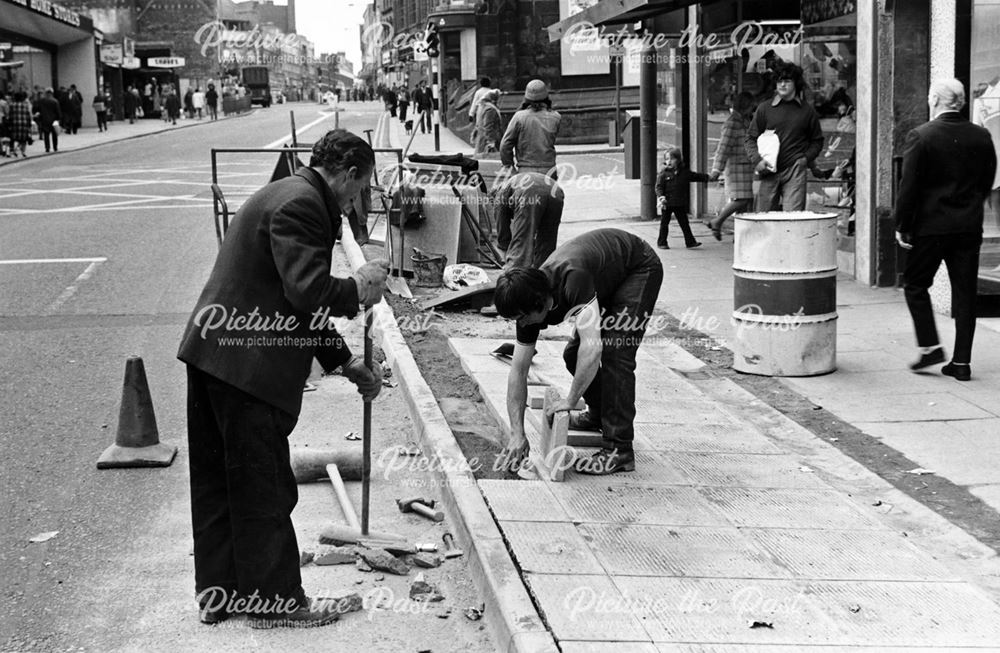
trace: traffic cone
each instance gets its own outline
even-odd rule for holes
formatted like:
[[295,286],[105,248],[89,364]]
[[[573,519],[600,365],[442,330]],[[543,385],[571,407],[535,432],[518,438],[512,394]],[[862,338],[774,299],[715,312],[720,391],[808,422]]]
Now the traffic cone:
[[143,363],[140,357],[133,356],[127,359],[118,426],[114,443],[105,450],[97,461],[97,469],[139,467],[162,467],[171,465],[177,451],[177,446],[160,443],[154,412]]

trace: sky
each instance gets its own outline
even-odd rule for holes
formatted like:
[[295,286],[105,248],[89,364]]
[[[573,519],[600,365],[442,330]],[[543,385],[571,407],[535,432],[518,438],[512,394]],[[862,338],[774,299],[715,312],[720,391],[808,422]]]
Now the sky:
[[[370,0],[296,0],[296,22],[297,32],[305,36],[314,43],[316,55],[344,51],[348,60],[353,63],[355,73],[359,72],[361,67],[361,53],[359,35],[365,9]],[[287,4],[287,0],[279,0],[274,4]]]

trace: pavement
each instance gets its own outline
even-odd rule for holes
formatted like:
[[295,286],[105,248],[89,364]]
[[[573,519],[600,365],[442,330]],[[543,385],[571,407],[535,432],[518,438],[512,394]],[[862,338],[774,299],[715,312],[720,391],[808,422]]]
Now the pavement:
[[[568,473],[565,481],[479,481],[479,487],[548,629],[564,651],[685,651],[737,645],[742,650],[800,650],[801,646],[924,649],[995,648],[1000,639],[1000,566],[993,548],[996,534],[977,532],[976,525],[996,523],[1000,499],[1000,472],[993,463],[999,450],[1000,328],[996,318],[981,318],[973,355],[973,381],[964,384],[939,374],[936,368],[915,375],[907,367],[916,357],[912,325],[900,290],[866,287],[842,275],[837,280],[837,370],[823,376],[776,379],[782,391],[829,415],[848,435],[887,444],[883,457],[904,466],[889,473],[851,453],[837,437],[821,437],[728,378],[721,377],[684,349],[685,339],[648,336],[638,361],[638,471],[597,480]],[[660,252],[666,275],[656,307],[679,320],[683,329],[725,352],[738,336],[730,319],[733,305],[732,236],[716,243],[705,226],[694,224],[702,248],[687,250],[675,228],[670,250]],[[654,241],[658,224],[639,220],[638,184],[613,174],[592,194],[568,187],[560,242],[598,226],[617,226]],[[506,420],[503,365],[486,355],[494,341],[453,339],[452,346],[500,423]],[[536,362],[550,379],[561,375],[560,343],[547,342]],[[951,505],[932,490],[921,494],[899,478],[920,480],[924,488],[948,487]],[[442,151],[468,151],[469,147],[442,129]],[[404,144],[398,120],[383,125],[389,145]],[[950,318],[938,317],[941,339],[949,349],[954,333]],[[415,135],[413,150],[428,150],[429,135]]]
[[[15,163],[89,148],[108,143],[116,142],[209,123],[208,117],[201,120],[187,118],[182,116],[175,125],[160,119],[138,119],[132,124],[121,121],[110,121],[107,131],[98,131],[97,126],[80,128],[76,134],[59,133],[59,152],[44,152],[44,143],[39,139],[28,147],[28,157],[18,157],[0,158],[0,166],[9,165]],[[249,115],[253,112],[227,115],[219,114],[218,121],[229,120]]]

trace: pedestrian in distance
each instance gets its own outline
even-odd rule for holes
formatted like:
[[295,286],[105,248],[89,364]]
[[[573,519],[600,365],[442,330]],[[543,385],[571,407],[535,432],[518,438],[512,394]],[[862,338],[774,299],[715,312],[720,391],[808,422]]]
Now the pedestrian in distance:
[[21,90],[13,94],[8,113],[12,154],[16,157],[19,151],[23,159],[27,156],[26,150],[31,141],[31,126],[33,121],[32,108],[27,98],[27,94]]
[[186,90],[183,100],[185,116],[188,120],[193,119],[194,115],[194,105],[193,98],[194,92],[190,86]]
[[176,91],[172,88],[167,91],[165,103],[166,112],[169,119],[173,125],[177,125],[177,120],[180,115],[181,103]]
[[561,115],[553,110],[548,88],[544,82],[536,79],[527,83],[521,109],[513,115],[501,140],[500,149],[501,164],[509,168],[514,168],[518,171],[535,171],[557,178],[555,143],[561,121]]
[[414,109],[419,113],[418,117],[420,124],[421,133],[428,133],[432,130],[433,96],[432,91],[427,86],[425,80],[420,80],[413,94]]
[[408,110],[410,102],[410,97],[408,89],[404,86],[399,89],[397,96],[397,102],[399,114],[399,119],[401,123],[405,123],[407,119]]
[[[775,65],[776,88],[772,100],[761,102],[748,126],[745,142],[746,153],[761,181],[755,209],[759,212],[776,211],[780,207],[785,211],[805,211],[808,172],[822,148],[824,139],[821,125],[815,109],[804,101],[805,84],[801,68],[789,62],[780,62]],[[762,156],[757,139],[765,135],[777,137],[779,148],[774,165]]]
[[77,89],[75,84],[71,84],[68,90],[67,94],[70,111],[69,115],[63,117],[70,122],[66,128],[72,134],[77,134],[80,127],[82,127],[82,119],[84,99]]
[[556,248],[565,199],[564,191],[554,179],[538,172],[528,171],[511,176],[497,191],[494,204],[498,235],[498,246],[506,252],[504,269],[519,267],[540,267]]
[[192,96],[193,111],[194,111],[198,120],[201,120],[203,116],[203,112],[206,101],[206,94],[197,86]]
[[12,145],[10,123],[10,108],[12,101],[9,93],[0,93],[0,156],[7,158],[11,156]]
[[394,118],[397,117],[398,95],[397,88],[394,86],[385,90],[383,97],[386,109],[390,113],[390,117]]
[[711,220],[709,224],[714,238],[719,242],[722,238],[721,229],[726,220],[734,214],[750,211],[753,207],[754,194],[753,189],[753,179],[754,167],[747,155],[745,144],[748,125],[754,114],[755,106],[753,95],[744,91],[735,96],[730,114],[723,126],[713,162],[711,177],[717,178],[724,173],[725,191],[728,201],[717,217]]
[[108,128],[107,117],[107,113],[109,106],[109,99],[106,94],[99,90],[92,103],[92,107],[95,112],[99,132],[106,132]]
[[129,85],[123,95],[123,107],[125,117],[129,120],[129,124],[134,124],[137,110],[140,105],[140,99],[137,90]]
[[474,93],[470,105],[468,115],[471,122],[475,123],[478,113],[479,104],[485,96],[492,88],[492,80],[488,77],[482,77],[480,80],[480,84]]
[[497,105],[501,92],[497,89],[491,89],[480,102],[473,133],[473,141],[475,149],[475,156],[478,157],[498,151],[502,134],[500,110]]
[[209,117],[214,121],[218,119],[218,104],[219,96],[213,83],[209,83],[205,95],[205,104]]
[[[60,119],[60,125],[64,127],[64,133],[68,134],[72,134],[71,124],[73,109],[68,90],[64,87],[59,87],[57,91],[54,90],[52,94],[59,106]],[[39,101],[46,96],[51,89],[47,89],[39,98]]]
[[34,109],[35,113],[34,117],[38,127],[40,136],[43,140],[46,152],[54,151],[58,152],[58,135],[60,122],[63,118],[60,103],[55,99],[53,91],[50,87],[45,92],[44,96],[35,104]]
[[[238,596],[252,628],[323,626],[338,619],[335,602],[312,602],[302,589],[299,550],[291,516],[297,500],[297,484],[291,466],[288,440],[300,413],[303,391],[314,357],[325,371],[339,370],[367,401],[376,398],[383,384],[380,364],[369,367],[348,348],[327,317],[356,317],[360,307],[378,304],[384,291],[388,261],[369,261],[347,278],[332,276],[332,250],[341,232],[341,212],[370,180],[376,155],[366,141],[343,129],[328,131],[313,147],[309,165],[258,190],[241,206],[224,239],[212,271],[184,332],[178,355],[188,368],[188,433],[196,594],[202,623],[213,624],[230,617],[229,601]],[[264,328],[262,319],[276,326]]]
[[687,167],[680,149],[673,146],[664,153],[664,166],[658,174],[655,186],[658,207],[661,211],[661,217],[657,245],[661,249],[669,249],[667,238],[671,217],[675,216],[684,236],[686,248],[697,248],[702,244],[695,239],[690,227],[688,216],[690,201],[690,184],[696,182],[705,183],[718,179],[718,174],[711,175],[692,171]]
[[[506,465],[517,467],[529,453],[530,447],[524,433],[524,409],[527,402],[527,376],[541,330],[573,316],[576,320],[572,339],[565,347],[563,359],[573,379],[564,400],[548,409],[546,419],[558,412],[570,412],[582,396],[588,409],[569,415],[570,429],[597,431],[602,434],[602,450],[577,462],[576,469],[579,473],[601,475],[634,470],[635,369],[637,351],[654,308],[663,278],[663,267],[655,251],[640,237],[618,229],[595,229],[560,245],[539,268],[513,267],[504,271],[496,281],[495,304],[499,316],[516,320],[516,341],[507,389],[507,404],[511,435],[501,455]],[[611,321],[602,316],[617,316]]]
[[961,381],[971,380],[971,358],[976,319],[979,255],[983,235],[984,203],[989,196],[998,164],[990,133],[982,127],[973,124],[959,113],[965,104],[965,88],[956,78],[933,82],[928,97],[931,120],[911,131],[906,139],[894,217],[897,243],[907,252],[904,274],[904,293],[915,330],[920,357],[910,368],[915,371],[946,362],[947,357],[938,337],[929,289],[942,262],[946,265],[950,281],[955,332],[953,356],[941,373]]

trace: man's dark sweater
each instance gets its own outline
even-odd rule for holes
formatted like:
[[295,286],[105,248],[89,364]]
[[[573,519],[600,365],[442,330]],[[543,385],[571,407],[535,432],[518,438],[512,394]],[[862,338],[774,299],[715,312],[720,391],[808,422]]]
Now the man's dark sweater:
[[762,158],[758,150],[757,139],[766,129],[774,130],[779,138],[780,148],[776,167],[779,172],[791,168],[797,159],[805,157],[809,164],[821,153],[824,139],[818,116],[812,107],[794,100],[764,102],[759,105],[748,128],[745,144],[748,157],[755,167]]

